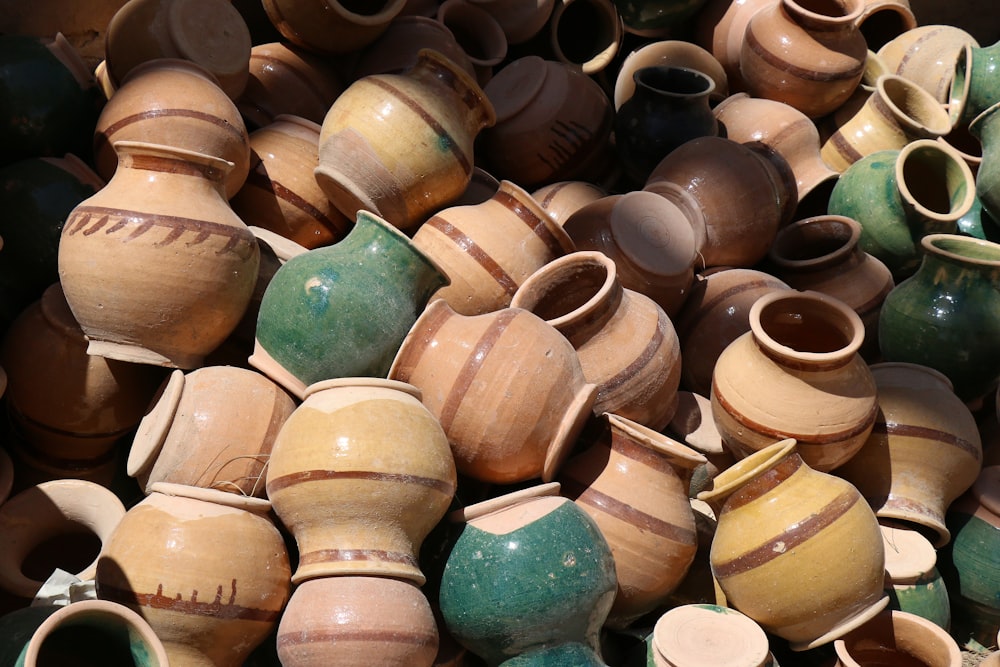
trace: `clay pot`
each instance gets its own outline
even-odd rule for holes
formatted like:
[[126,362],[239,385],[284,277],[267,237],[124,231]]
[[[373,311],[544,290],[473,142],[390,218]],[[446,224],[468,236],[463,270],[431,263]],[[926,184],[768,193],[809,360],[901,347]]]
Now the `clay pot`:
[[223,198],[223,181],[230,164],[211,156],[166,146],[136,142],[117,142],[114,146],[120,157],[119,168],[107,186],[74,208],[63,229],[59,250],[59,276],[68,305],[89,340],[88,353],[126,361],[179,368],[194,368],[233,332],[249,303],[259,268],[259,251],[256,239]]
[[729,84],[725,70],[716,58],[706,49],[692,42],[678,39],[665,39],[646,43],[627,55],[619,68],[614,83],[613,98],[616,111],[634,94],[635,86],[634,73],[644,67],[657,65],[692,69],[703,73],[713,80],[714,87],[709,93],[709,99],[713,106],[721,101],[729,95]]
[[[802,651],[830,643],[875,617],[889,602],[883,591],[884,557],[882,537],[875,516],[856,489],[846,481],[810,468],[798,454],[795,441],[789,438],[763,448],[719,474],[709,489],[697,495],[717,509],[718,523],[711,549],[711,570],[729,605],[753,619],[765,630],[787,640],[793,650]],[[840,538],[849,533],[851,540]]]
[[324,55],[347,54],[357,51],[371,43],[383,33],[391,21],[403,11],[407,0],[383,0],[374,4],[354,2],[350,0],[263,0],[263,6],[270,21],[286,40],[309,51]]
[[501,26],[510,45],[518,45],[528,41],[541,32],[548,23],[556,3],[552,0],[471,0],[472,4],[478,5],[490,13]]
[[431,606],[416,584],[408,580],[382,576],[336,576],[306,580],[296,587],[281,617],[276,639],[278,657],[283,667],[302,667],[335,664],[345,667],[364,667],[375,664],[387,667],[432,667],[440,640]]
[[481,204],[449,207],[437,212],[418,228],[413,237],[414,246],[442,269],[450,283],[435,292],[434,297],[446,300],[453,309],[464,315],[476,315],[491,312],[509,306],[514,295],[527,278],[546,264],[574,250],[574,244],[564,230],[548,216],[533,197],[513,182],[504,180],[493,195]]
[[113,534],[126,512],[121,500],[105,487],[85,480],[57,479],[31,486],[6,500],[0,507],[0,568],[0,587],[18,597],[31,600],[56,568],[65,570],[85,581],[94,579],[100,555],[104,553]]
[[579,69],[585,74],[591,75],[602,71],[611,64],[617,54],[624,35],[624,28],[621,17],[613,0],[558,0],[548,21],[550,41],[555,59]]
[[652,662],[646,663],[653,667],[697,667],[710,664],[719,667],[767,667],[773,658],[768,648],[768,637],[756,622],[734,609],[713,604],[688,604],[675,607],[662,614],[657,620],[652,633],[647,641]]
[[949,112],[953,125],[966,126],[978,115],[1000,100],[1000,90],[994,82],[1000,56],[1000,41],[990,46],[979,47],[969,43],[965,44],[958,54],[951,83],[948,101]]
[[211,667],[241,666],[253,650],[273,632],[290,593],[290,562],[281,534],[268,516],[270,502],[257,498],[248,498],[221,491],[158,482],[152,493],[125,514],[109,539],[97,564],[96,585],[98,597],[125,605],[143,616],[163,643],[171,664]]
[[597,386],[597,398],[593,407],[594,414],[613,413],[655,430],[665,428],[675,412],[681,368],[680,345],[669,317],[655,302],[640,293],[624,288],[618,277],[615,261],[599,251],[579,251],[549,262],[531,275],[514,295],[510,306],[528,310],[543,318],[570,341],[577,353],[585,378]]
[[864,0],[861,14],[858,18],[856,25],[864,37],[869,50],[876,51],[893,39],[897,38],[904,33],[917,27],[918,22],[909,0]]
[[446,511],[456,488],[456,469],[446,435],[428,407],[423,407],[420,390],[400,382],[374,378],[347,378],[311,384],[302,402],[277,434],[267,471],[267,492],[276,513],[295,538],[299,554],[298,566],[292,577],[293,584],[317,577],[348,575],[371,575],[404,578],[422,585],[426,579],[416,559],[422,542]]
[[881,524],[880,528],[883,535],[886,571],[885,588],[890,597],[889,608],[910,613],[927,619],[946,631],[950,628],[951,617],[949,596],[945,582],[937,568],[937,553],[932,543],[918,531],[902,526]]
[[699,12],[696,20],[694,41],[713,55],[720,62],[726,73],[732,91],[745,91],[745,84],[740,71],[740,53],[748,23],[755,14],[765,8],[776,5],[778,0],[709,0]]
[[962,653],[954,639],[943,629],[926,619],[906,612],[891,610],[882,613],[833,643],[837,659],[834,667],[860,667],[876,663],[897,664],[915,663],[931,667],[960,667],[963,663]]
[[419,51],[424,48],[431,48],[451,60],[455,66],[476,78],[476,68],[450,28],[434,17],[437,12],[437,5],[432,16],[410,15],[400,15],[393,19],[379,37],[357,53],[352,74],[354,80],[375,74],[400,74],[412,68],[417,62]]
[[139,425],[129,451],[127,471],[148,494],[156,482],[165,482],[210,488],[250,496],[265,497],[264,476],[274,441],[282,426],[295,408],[295,402],[284,390],[266,377],[253,371],[229,366],[207,366],[186,374],[179,370],[174,371]]
[[250,134],[251,162],[247,180],[229,203],[247,225],[271,230],[308,249],[334,244],[346,236],[353,223],[332,205],[316,181],[314,171],[318,164],[318,149],[321,126],[305,118],[281,114],[273,121]]
[[597,395],[597,387],[586,381],[575,349],[563,335],[537,315],[519,308],[507,308],[483,315],[465,316],[458,314],[442,299],[429,304],[406,335],[387,377],[412,384],[422,391],[424,404],[440,422],[451,446],[458,472],[476,480],[501,484],[525,481],[539,477],[551,481],[586,423]]
[[838,470],[837,474],[852,482],[866,498],[878,516],[922,530],[937,549],[943,546],[951,539],[944,520],[947,508],[972,485],[979,473],[982,460],[981,438],[972,413],[955,394],[947,377],[934,369],[916,364],[884,362],[870,365],[878,391],[879,414],[872,432],[862,449],[848,462]]
[[209,71],[193,62],[177,59],[160,59],[139,65],[125,78],[111,100],[104,107],[97,121],[93,136],[95,169],[105,180],[110,180],[118,168],[119,160],[113,145],[119,141],[136,141],[167,145],[213,156],[234,163],[224,178],[226,200],[237,194],[249,174],[251,152],[248,132],[237,107],[219,86],[218,81]]
[[725,446],[713,418],[710,399],[699,394],[683,390],[678,392],[678,408],[665,433],[681,441],[706,458],[706,463],[694,470],[688,495],[694,496],[704,488],[706,484],[720,472],[733,464],[736,459]]
[[358,79],[339,96],[325,116],[322,126],[316,179],[332,203],[350,219],[361,209],[373,212],[403,230],[417,227],[429,214],[455,200],[468,186],[473,166],[473,143],[481,130],[494,124],[496,118],[492,104],[475,80],[438,52],[429,49],[421,50],[416,64],[404,73],[375,75]]
[[[520,657],[532,664],[530,654],[551,649],[572,654],[573,658],[540,664],[598,665],[598,635],[613,602],[616,586],[614,561],[610,548],[592,518],[574,502],[558,495],[559,483],[529,487],[457,510],[451,520],[465,523],[449,554],[442,575],[439,599],[442,616],[450,633],[462,644],[492,665]],[[506,582],[517,581],[521,594],[510,595]]]
[[128,0],[112,17],[107,27],[105,50],[105,61],[109,77],[115,85],[122,85],[131,70],[141,63],[162,58],[175,58],[191,61],[211,72],[228,97],[236,100],[245,88],[249,74],[249,59],[252,45],[250,31],[243,17],[231,3],[224,0],[193,1],[189,0]]
[[969,131],[982,145],[982,159],[975,176],[975,193],[985,211],[995,220],[1000,218],[1000,154],[996,149],[1000,135],[1000,101],[985,110],[973,119],[969,126]]
[[864,327],[858,315],[844,303],[820,292],[772,291],[755,301],[749,312],[750,330],[725,348],[714,367],[711,395],[713,417],[727,447],[745,456],[770,445],[776,438],[796,438],[799,455],[810,467],[824,473],[843,465],[863,447],[874,426],[878,412],[875,380],[868,366],[858,353],[864,337]]
[[508,45],[507,38],[502,26],[485,8],[468,0],[445,0],[438,8],[435,18],[452,32],[457,42],[473,66],[475,75],[480,85],[485,85],[493,75],[494,68],[499,65],[507,57]]
[[932,23],[918,26],[904,32],[875,51],[889,72],[908,79],[916,83],[943,104],[948,102],[952,79],[958,57],[966,45],[979,46],[975,38],[965,30],[957,26]]
[[599,425],[585,433],[579,446],[580,452],[566,462],[556,479],[561,485],[561,493],[573,500],[596,522],[612,551],[619,589],[605,625],[612,628],[624,628],[664,603],[685,577],[697,551],[694,516],[687,496],[693,470],[707,460],[693,450],[659,433],[618,415],[605,412]]
[[561,227],[570,216],[585,205],[609,195],[607,191],[595,184],[584,181],[563,181],[543,186],[532,192],[532,196],[553,220]]

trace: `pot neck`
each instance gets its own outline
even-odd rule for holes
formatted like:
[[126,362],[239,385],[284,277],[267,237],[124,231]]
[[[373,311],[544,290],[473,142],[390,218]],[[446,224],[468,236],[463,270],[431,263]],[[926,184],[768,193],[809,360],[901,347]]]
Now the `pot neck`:
[[118,156],[118,170],[112,180],[116,178],[119,170],[124,173],[141,171],[156,173],[162,177],[175,178],[185,178],[203,182],[204,190],[212,190],[225,200],[225,182],[226,178],[235,165],[231,162],[206,154],[182,149],[172,146],[132,141],[119,141],[112,144]]
[[780,7],[794,22],[801,26],[809,32],[855,32],[857,28],[857,23],[862,14],[863,4],[858,0],[780,0]]
[[969,166],[958,152],[943,142],[929,139],[923,139],[909,143],[900,151],[895,164],[894,177],[908,222],[915,236],[954,231],[957,221],[971,210],[976,196],[976,182]]
[[664,102],[679,104],[708,104],[709,98],[716,86],[714,81],[702,72],[686,67],[662,65],[654,65],[636,70],[633,75],[636,93]]
[[859,263],[864,260],[864,254],[859,245],[861,230],[860,224],[846,216],[826,215],[813,217],[798,221],[780,230],[769,251],[770,258],[781,270],[797,273],[806,273]]
[[921,244],[924,254],[919,271],[934,276],[935,281],[940,282],[944,276],[949,276],[954,280],[961,280],[963,274],[974,273],[982,276],[1000,288],[1000,244],[984,240],[953,234],[932,234],[921,238]]
[[697,498],[708,503],[719,517],[725,507],[738,507],[769,491],[806,465],[796,450],[796,440],[786,439],[768,446],[738,461],[712,479],[710,487],[698,494]]
[[[482,89],[471,75],[461,69],[449,59],[437,51],[425,48],[418,52],[416,63],[402,74],[427,85],[433,89],[448,94],[439,101],[457,111],[457,115],[465,119],[466,126],[472,135],[494,125],[497,119],[496,112],[491,102]],[[448,99],[456,100],[461,104],[453,105],[447,102]]]

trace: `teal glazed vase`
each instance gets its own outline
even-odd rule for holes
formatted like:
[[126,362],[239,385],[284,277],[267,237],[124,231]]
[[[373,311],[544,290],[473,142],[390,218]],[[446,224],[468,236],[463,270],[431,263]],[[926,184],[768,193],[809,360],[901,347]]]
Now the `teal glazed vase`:
[[1000,100],[1000,40],[989,47],[979,47],[971,43],[966,43],[958,54],[950,88],[949,109],[953,126],[968,126],[975,117]]
[[600,665],[599,634],[615,597],[617,581],[611,550],[594,521],[572,501],[559,495],[560,484],[552,481],[516,491],[454,511],[448,518],[465,524],[453,542],[441,576],[439,598],[440,611],[448,631],[461,644],[491,665]]
[[862,158],[848,167],[835,184],[830,196],[827,214],[850,217],[861,223],[862,232],[859,244],[864,251],[882,261],[890,270],[897,284],[914,273],[920,265],[921,257],[920,239],[928,234],[957,232],[959,220],[971,210],[976,197],[976,179],[959,153],[946,144],[928,139],[921,139],[910,143],[900,149],[878,151]]
[[279,268],[264,291],[258,316],[254,351],[248,362],[301,399],[307,386],[319,381],[347,377],[386,377],[392,361],[410,329],[436,290],[449,284],[449,278],[400,231],[371,212],[359,211],[353,228],[343,240],[331,246],[317,248],[293,257]]
[[1000,107],[1000,101],[986,109],[974,118],[969,125],[969,131],[982,144],[982,160],[975,176],[975,194],[980,200],[984,211],[995,220],[1000,220],[1000,149]]
[[920,364],[941,372],[952,382],[955,394],[967,404],[974,405],[996,390],[1000,371],[1000,354],[996,342],[1000,336],[1000,244],[955,234],[932,234],[921,239],[923,258],[919,269],[909,278],[898,284],[887,296],[883,304],[878,327],[879,346],[884,360]]

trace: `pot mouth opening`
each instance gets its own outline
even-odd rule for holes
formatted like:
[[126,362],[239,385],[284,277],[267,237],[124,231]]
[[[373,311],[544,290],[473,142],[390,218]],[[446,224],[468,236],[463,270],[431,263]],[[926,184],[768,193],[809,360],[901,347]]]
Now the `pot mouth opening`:
[[922,238],[921,243],[925,251],[930,252],[945,258],[965,263],[972,263],[994,267],[1000,267],[1000,244],[980,239],[954,234],[931,234]]
[[781,230],[772,244],[770,254],[772,260],[781,265],[791,268],[807,268],[841,256],[859,241],[861,233],[860,224],[848,217],[835,215],[823,215],[812,217],[795,222]]
[[956,220],[970,211],[975,199],[975,178],[972,174],[971,169],[958,152],[947,144],[936,140],[925,139],[912,142],[902,149],[897,160],[896,171],[897,184],[904,199],[914,207],[918,213],[934,220]]
[[716,86],[715,81],[706,74],[693,68],[671,65],[654,65],[638,69],[633,75],[636,85],[668,95],[680,97],[707,95],[713,92]]
[[832,297],[816,292],[803,292],[791,290],[774,292],[763,296],[751,307],[750,318],[752,333],[769,356],[778,355],[782,360],[820,363],[850,360],[860,347],[864,337],[864,327],[856,312]]

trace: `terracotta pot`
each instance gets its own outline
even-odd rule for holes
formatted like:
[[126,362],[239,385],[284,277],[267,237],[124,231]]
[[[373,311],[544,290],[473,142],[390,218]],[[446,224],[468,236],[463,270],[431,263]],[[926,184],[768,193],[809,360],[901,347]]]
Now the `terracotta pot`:
[[195,368],[233,332],[249,303],[259,268],[259,248],[252,234],[223,198],[223,180],[229,164],[215,157],[166,146],[136,142],[116,142],[121,164],[107,186],[74,208],[63,229],[59,250],[59,275],[67,303],[90,342],[87,353],[128,361],[180,368]]
[[868,366],[858,353],[864,337],[864,326],[857,314],[841,301],[816,291],[774,291],[755,300],[749,314],[750,330],[725,348],[714,367],[711,396],[713,417],[727,447],[745,456],[770,445],[777,438],[796,438],[799,455],[810,467],[825,473],[846,463],[863,447],[874,426],[878,412],[875,380]]
[[98,598],[123,604],[143,616],[161,640],[172,665],[215,667],[242,665],[252,651],[273,632],[290,594],[290,571],[288,554],[281,535],[269,516],[270,502],[257,498],[248,498],[216,490],[158,482],[149,496],[128,510],[112,534],[97,564],[96,585]]
[[353,80],[376,74],[400,74],[407,71],[416,64],[420,50],[424,48],[434,49],[453,62],[455,66],[475,78],[476,70],[467,53],[458,42],[456,36],[449,27],[434,17],[438,11],[436,6],[432,16],[410,15],[400,15],[393,19],[379,37],[359,51],[356,56],[352,73]]
[[334,576],[307,580],[297,586],[282,614],[276,638],[278,657],[283,667],[302,667],[335,664],[345,667],[364,667],[375,664],[387,667],[432,667],[440,640],[431,606],[414,582],[384,576]]
[[347,54],[354,52],[369,44],[385,31],[389,23],[403,11],[407,0],[383,0],[374,4],[356,2],[349,0],[264,0],[263,5],[269,19],[285,39],[307,50],[324,55]]
[[697,15],[694,42],[707,50],[720,62],[725,70],[732,91],[745,91],[745,83],[740,72],[740,54],[747,26],[752,17],[762,9],[776,5],[778,0],[709,0]]
[[913,363],[883,363],[870,365],[877,386],[879,413],[874,428],[866,443],[854,457],[838,470],[837,474],[852,482],[866,498],[879,517],[896,521],[923,531],[937,549],[943,546],[951,539],[944,519],[947,508],[976,481],[982,462],[982,444],[973,414],[955,394],[951,383],[945,375],[931,368]]
[[230,99],[237,99],[245,88],[249,74],[249,62],[252,45],[250,31],[243,17],[231,3],[224,0],[128,0],[112,17],[107,27],[105,50],[105,62],[110,79],[117,85],[121,85],[131,70],[141,63],[162,58],[176,58],[191,61],[210,71]]
[[876,50],[889,72],[913,81],[928,92],[942,104],[948,102],[952,78],[958,57],[965,45],[979,46],[978,42],[969,32],[958,26],[933,23],[920,25],[904,32]]
[[213,156],[234,163],[224,178],[226,200],[236,194],[246,181],[249,171],[251,154],[248,131],[237,107],[218,85],[218,81],[209,71],[193,62],[176,59],[161,59],[139,65],[125,78],[111,100],[105,105],[97,121],[93,136],[95,169],[108,182],[115,173],[120,162],[113,145],[119,141],[136,141],[167,145]]
[[759,625],[747,616],[731,608],[708,604],[689,604],[678,606],[668,610],[657,619],[652,633],[647,641],[652,662],[646,662],[652,667],[697,667],[710,664],[719,667],[768,667],[773,659],[768,648],[768,638]]
[[295,402],[283,389],[262,374],[241,368],[226,366],[207,366],[186,374],[179,370],[174,371],[139,425],[129,451],[127,471],[148,494],[157,481],[216,489],[248,496],[265,497],[264,475],[275,439],[284,423],[295,409]]
[[640,293],[624,288],[618,277],[615,261],[598,251],[579,251],[549,262],[529,276],[514,295],[510,306],[528,310],[543,318],[570,341],[577,353],[585,378],[597,386],[597,398],[593,407],[594,414],[613,413],[655,430],[662,429],[668,424],[676,409],[681,368],[680,345],[669,317],[655,302]]
[[550,41],[555,59],[579,69],[585,74],[591,75],[602,71],[611,64],[617,54],[624,35],[624,28],[621,17],[613,0],[558,0],[548,21]]
[[494,124],[496,117],[492,104],[473,79],[436,51],[426,49],[421,51],[416,64],[403,74],[374,75],[357,80],[336,99],[322,123],[316,178],[328,198],[343,214],[352,219],[363,209],[383,217],[401,229],[415,228],[431,213],[457,199],[469,183],[473,166],[473,143],[481,130]]
[[834,648],[837,658],[836,667],[861,667],[879,662],[894,664],[916,663],[930,667],[960,667],[963,663],[962,653],[954,639],[943,629],[926,619],[906,612],[892,610],[886,611],[834,642]]
[[885,588],[890,597],[889,608],[910,613],[927,619],[946,631],[950,629],[951,616],[949,596],[945,582],[937,567],[937,553],[932,543],[917,530],[890,522],[885,522],[880,525],[883,536],[886,565],[886,575]]
[[443,299],[431,302],[410,330],[390,368],[388,378],[412,384],[421,390],[425,405],[440,422],[447,435],[459,473],[480,481],[505,484],[538,478],[552,480],[591,413],[597,393],[596,386],[586,381],[575,349],[563,335],[537,315],[519,308],[507,308],[483,315],[465,316],[458,314]]
[[616,110],[635,93],[634,73],[639,69],[647,66],[658,65],[689,68],[702,72],[711,78],[715,85],[708,95],[713,107],[729,95],[729,84],[726,72],[719,61],[706,49],[692,42],[679,39],[664,39],[646,43],[629,53],[624,59],[616,75],[613,93],[614,106]]
[[609,195],[607,191],[594,183],[578,181],[562,181],[543,186],[531,193],[533,197],[552,219],[561,227],[570,216],[585,205]]
[[918,22],[909,0],[864,0],[862,12],[857,21],[858,28],[864,37],[868,48],[873,51],[877,51],[888,42],[917,27]]
[[[797,453],[795,440],[788,439],[765,447],[716,476],[710,489],[697,494],[716,508],[718,524],[711,548],[711,570],[729,605],[750,617],[765,630],[787,640],[793,650],[802,651],[830,643],[875,617],[889,602],[883,591],[884,557],[882,537],[875,516],[856,489],[846,481],[810,468]],[[849,533],[850,541],[839,538]]]
[[494,68],[502,63],[507,56],[508,46],[507,38],[502,26],[488,10],[469,0],[445,0],[438,8],[435,18],[449,29],[473,66],[475,75],[480,85],[485,85],[493,75]]
[[491,14],[503,29],[509,45],[517,45],[526,42],[541,32],[548,23],[556,3],[552,0],[470,0],[474,4],[480,6]]
[[413,245],[440,267],[451,282],[435,292],[433,298],[445,299],[451,307],[463,315],[476,315],[491,312],[509,306],[514,295],[527,278],[546,264],[574,250],[574,244],[564,230],[550,218],[533,197],[513,182],[504,180],[489,199],[480,204],[448,207],[436,213],[417,229],[413,236]]
[[416,556],[425,537],[446,512],[457,483],[455,465],[446,436],[430,409],[421,403],[421,391],[401,382],[372,378],[347,378],[311,384],[303,402],[278,432],[267,470],[267,493],[279,517],[295,538],[299,554],[298,566],[292,577],[293,584],[317,577],[348,575],[374,575],[407,579],[422,585],[425,580]]
[[118,497],[105,487],[85,480],[59,479],[44,482],[27,488],[6,500],[0,508],[0,545],[0,587],[18,597],[31,600],[56,568],[65,570],[85,581],[94,579],[100,555],[104,553],[126,511]]
[[664,603],[685,577],[697,551],[694,515],[687,498],[693,469],[707,462],[705,458],[693,450],[659,433],[613,413],[604,413],[600,423],[581,438],[580,452],[566,462],[556,479],[561,485],[561,493],[573,500],[595,521],[609,545],[614,556],[618,590],[605,626],[623,629]]

